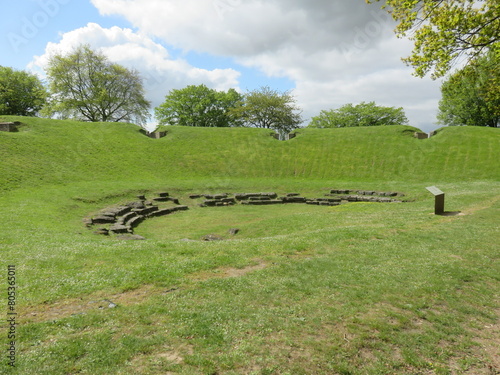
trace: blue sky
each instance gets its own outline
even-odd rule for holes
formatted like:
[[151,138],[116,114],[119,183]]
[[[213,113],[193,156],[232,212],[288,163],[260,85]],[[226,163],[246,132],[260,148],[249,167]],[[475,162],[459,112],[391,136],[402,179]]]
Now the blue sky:
[[155,107],[171,89],[202,83],[222,91],[233,87],[243,92],[267,85],[278,90],[292,90],[307,119],[325,109],[337,108],[344,104],[374,101],[380,105],[403,107],[412,125],[427,131],[437,128],[435,117],[440,96],[440,82],[412,77],[411,70],[399,60],[411,52],[411,41],[396,38],[393,33],[394,23],[378,5],[368,5],[362,0],[109,0],[20,0],[1,3],[3,20],[0,26],[0,65],[33,71],[43,77],[47,59],[55,53],[65,53],[84,42],[106,54],[110,60],[138,70],[144,76],[146,93]]

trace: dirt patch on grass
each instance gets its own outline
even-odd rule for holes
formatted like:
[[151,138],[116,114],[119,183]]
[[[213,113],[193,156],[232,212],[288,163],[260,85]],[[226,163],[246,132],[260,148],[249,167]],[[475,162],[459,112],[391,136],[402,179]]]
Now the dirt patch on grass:
[[[160,288],[150,285],[144,285],[138,288],[120,293],[110,294],[106,294],[102,291],[88,296],[41,304],[36,306],[30,306],[23,311],[24,319],[28,322],[41,322],[59,320],[71,316],[84,314],[89,312],[116,308],[122,306],[130,306],[142,303],[153,296],[166,294],[177,290],[177,288],[169,288],[171,289]],[[224,278],[241,277],[251,272],[261,270],[267,267],[266,263],[258,261],[257,264],[248,266],[243,268],[219,268],[214,270],[197,273],[190,277],[196,281],[201,281],[213,278]]]
[[497,321],[491,324],[487,324],[480,330],[475,330],[476,338],[474,341],[480,345],[479,351],[482,357],[488,358],[486,364],[489,372],[485,372],[489,375],[495,375],[500,374],[500,308],[495,311],[497,317]]
[[194,274],[190,277],[196,281],[202,281],[211,279],[216,278],[225,278],[240,277],[252,272],[264,269],[268,266],[265,262],[262,262],[256,259],[257,264],[248,266],[241,268],[218,268],[213,270],[200,272]]
[[[178,374],[178,372],[173,370],[179,365],[183,365],[185,357],[193,354],[195,352],[191,346],[181,345],[175,349],[171,347],[165,348],[158,348],[159,351],[156,351],[152,353],[144,354],[139,354],[130,360],[127,374],[131,373],[138,374],[154,374],[171,375]],[[169,369],[169,366],[173,371],[165,370],[165,368]]]
[[120,293],[108,294],[101,292],[88,296],[49,303],[41,304],[36,306],[28,307],[23,313],[25,320],[32,322],[38,322],[51,321],[60,319],[75,315],[85,314],[90,311],[95,311],[115,308],[121,306],[128,306],[141,303],[154,295],[162,295],[176,290],[176,288],[167,289],[163,288],[158,288],[151,285],[145,285],[138,288]]

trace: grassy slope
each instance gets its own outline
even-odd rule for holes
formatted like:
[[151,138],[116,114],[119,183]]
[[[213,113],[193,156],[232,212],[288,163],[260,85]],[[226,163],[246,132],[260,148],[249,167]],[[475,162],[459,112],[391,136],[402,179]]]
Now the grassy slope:
[[[429,140],[413,140],[407,127],[344,129],[303,129],[298,137],[288,142],[274,141],[265,130],[173,128],[166,138],[154,141],[141,135],[136,126],[119,124],[91,124],[35,119],[20,119],[27,124],[18,134],[0,134],[0,204],[2,269],[8,264],[17,264],[20,312],[17,374],[140,374],[311,374],[414,374],[485,373],[494,363],[500,288],[498,213],[500,142],[498,129],[446,128]],[[314,210],[308,206],[284,207],[282,211],[198,209],[171,223],[175,216],[165,218],[166,231],[189,230],[188,215],[209,228],[239,225],[239,215],[245,218],[250,238],[214,243],[172,241],[168,235],[137,242],[118,241],[93,235],[82,227],[81,218],[105,206],[132,199],[137,192],[167,190],[187,203],[188,192],[267,190],[296,191],[316,197],[330,187],[408,191],[413,202],[400,205],[357,204]],[[466,216],[438,217],[431,215],[432,199],[423,187],[434,183],[447,192],[447,210],[464,212]],[[99,309],[105,297],[119,303],[118,309]],[[236,277],[225,277],[258,263],[256,271]],[[143,230],[161,230],[153,220]],[[13,373],[1,362],[0,373]],[[195,228],[196,237],[204,228]]]
[[96,180],[100,181],[141,180],[160,181],[166,178],[196,178],[200,177],[298,179],[381,181],[402,180],[414,182],[425,181],[453,181],[494,179],[500,175],[499,154],[500,133],[495,128],[444,128],[436,137],[426,140],[411,138],[412,128],[399,126],[370,128],[316,129],[300,129],[298,137],[287,142],[279,142],[269,137],[269,131],[260,129],[242,129],[173,127],[166,138],[155,140],[142,136],[135,125],[82,123],[69,121],[51,121],[39,119],[24,119],[27,124],[19,133],[0,133],[0,157],[1,162],[0,189],[6,190],[20,187]]

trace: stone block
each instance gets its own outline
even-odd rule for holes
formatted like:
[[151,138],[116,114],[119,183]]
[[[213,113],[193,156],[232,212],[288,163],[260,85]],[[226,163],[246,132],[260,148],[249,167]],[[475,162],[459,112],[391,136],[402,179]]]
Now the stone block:
[[95,224],[106,224],[113,223],[115,222],[115,218],[114,216],[110,216],[100,215],[102,216],[98,216],[92,219],[92,223]]
[[145,205],[143,201],[137,201],[133,202],[130,202],[126,204],[126,206],[131,208],[132,209],[141,209],[145,208]]
[[177,211],[185,211],[189,209],[189,207],[185,205],[181,205],[174,207],[174,210]]
[[428,134],[423,132],[415,132],[414,135],[415,138],[420,139],[426,139],[428,138]]
[[0,122],[0,131],[9,132],[17,132],[18,130],[16,124],[12,122]]
[[304,197],[300,197],[295,196],[291,197],[283,197],[282,199],[283,203],[306,203],[306,198]]
[[149,207],[141,209],[134,209],[133,212],[134,212],[138,215],[143,216],[147,216],[154,212],[158,210],[158,207],[156,206],[151,206],[153,207]]
[[139,225],[144,219],[144,217],[142,216],[135,216],[125,223],[125,225],[131,229],[132,229]]
[[129,230],[127,226],[119,224],[115,224],[110,227],[109,231],[116,234],[123,233],[128,233]]
[[214,234],[210,234],[210,235],[203,236],[202,239],[204,241],[217,241],[224,240],[224,238],[220,236]]
[[150,214],[150,217],[158,217],[167,215],[172,213],[175,212],[174,208],[167,208],[165,209],[160,209]]

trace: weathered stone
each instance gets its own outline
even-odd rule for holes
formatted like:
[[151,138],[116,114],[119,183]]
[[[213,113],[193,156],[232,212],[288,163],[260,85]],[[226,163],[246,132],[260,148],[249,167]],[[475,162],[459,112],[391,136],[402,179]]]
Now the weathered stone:
[[289,197],[293,197],[300,196],[300,193],[287,193],[286,196]]
[[428,138],[428,134],[423,132],[415,132],[414,135],[415,138],[420,139],[426,139]]
[[110,216],[100,215],[102,216],[98,216],[92,219],[92,223],[95,224],[104,224],[113,223],[115,222],[115,218],[114,216]]
[[277,196],[277,194],[272,192],[268,192],[266,193],[249,193],[239,194],[235,194],[235,198],[238,200],[242,200],[249,199],[253,197],[268,197],[272,199],[276,198]]
[[149,207],[141,209],[134,209],[134,212],[139,215],[146,216],[147,216],[154,212],[158,210],[158,206],[152,206],[150,207]]
[[99,228],[93,233],[100,235],[109,235],[109,233],[108,229],[104,228]]
[[141,209],[145,208],[145,205],[143,201],[137,201],[133,202],[130,202],[126,204],[126,206],[131,208],[132,209]]
[[165,209],[160,209],[150,214],[150,217],[158,217],[167,215],[172,213],[175,212],[174,208],[167,208]]
[[144,219],[144,217],[142,216],[137,216],[130,219],[130,220],[125,223],[125,225],[131,229],[134,228],[140,224]]
[[306,202],[306,198],[302,197],[292,196],[294,197],[283,197],[282,199],[283,203],[304,203]]
[[92,219],[86,218],[85,217],[82,221],[85,226],[87,227],[91,227],[93,224],[93,223]]
[[196,194],[193,194],[189,195],[189,198],[192,199],[197,199],[203,197],[202,195]]
[[228,231],[230,235],[235,235],[239,233],[240,231],[240,229],[238,228],[230,228],[232,229],[228,229],[230,230]]
[[174,210],[177,211],[184,211],[189,209],[189,207],[185,205],[181,205],[174,207]]
[[115,224],[110,227],[109,231],[116,234],[123,233],[128,233],[128,229],[129,230],[127,226],[119,224]]
[[141,201],[145,201],[146,199],[145,195],[138,195],[135,197]]
[[168,197],[169,195],[169,193],[167,192],[162,192],[157,194],[159,195],[157,196],[162,197]]
[[126,223],[129,220],[134,217],[138,215],[136,212],[129,212],[127,213],[121,217],[120,216],[117,220],[117,223],[122,224]]
[[228,194],[217,194],[211,195],[207,194],[203,196],[206,197],[204,198],[211,200],[220,200],[228,197]]
[[351,192],[350,190],[340,189],[333,189],[332,191],[331,189],[331,194],[350,194]]
[[18,132],[16,124],[12,122],[0,122],[0,131],[9,132]]
[[203,236],[202,239],[204,241],[217,241],[224,240],[224,238],[220,236],[212,234],[208,234],[210,235]]
[[158,202],[165,202],[170,201],[170,198],[168,197],[157,197],[153,198],[153,201]]

